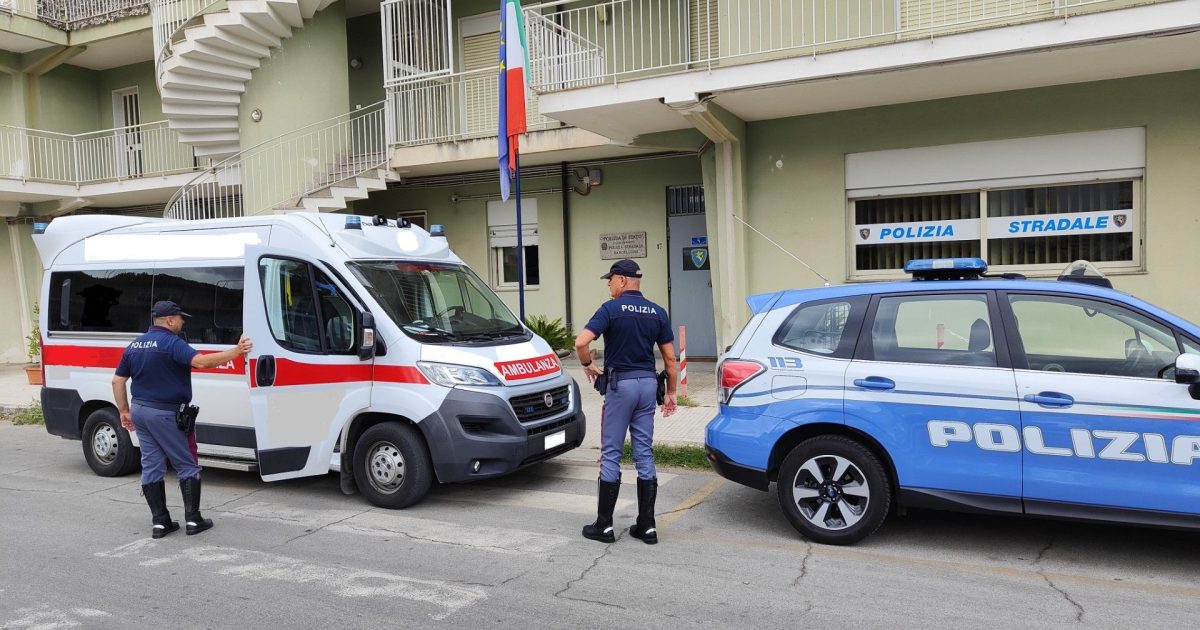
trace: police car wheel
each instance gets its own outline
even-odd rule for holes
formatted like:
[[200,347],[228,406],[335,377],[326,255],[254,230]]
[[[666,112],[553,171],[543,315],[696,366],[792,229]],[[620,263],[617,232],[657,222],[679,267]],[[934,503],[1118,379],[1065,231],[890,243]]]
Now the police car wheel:
[[778,499],[785,514],[795,529],[808,539],[825,544],[853,544],[873,533],[882,525],[891,504],[891,488],[886,472],[877,457],[859,443],[841,436],[820,436],[802,442],[786,456],[779,471],[777,489]]
[[410,506],[424,497],[432,483],[432,469],[429,456],[420,432],[412,426],[395,422],[390,422],[373,426],[364,432],[357,442],[354,451],[354,476],[359,490],[373,505],[391,509],[398,509]]
[[105,408],[96,411],[89,415],[84,425],[82,435],[82,443],[85,459],[92,470],[99,476],[110,477],[122,476],[134,472],[139,464],[139,456],[132,444],[128,433],[121,426],[119,416],[115,409]]

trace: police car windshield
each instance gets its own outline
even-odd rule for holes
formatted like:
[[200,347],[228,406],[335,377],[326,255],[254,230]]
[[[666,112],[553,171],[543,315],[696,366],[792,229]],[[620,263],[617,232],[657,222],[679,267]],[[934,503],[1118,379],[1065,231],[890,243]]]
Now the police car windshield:
[[473,342],[489,342],[528,336],[511,311],[470,269],[460,265],[395,261],[351,262],[350,269],[393,319],[408,335],[424,342],[447,343],[460,341]]

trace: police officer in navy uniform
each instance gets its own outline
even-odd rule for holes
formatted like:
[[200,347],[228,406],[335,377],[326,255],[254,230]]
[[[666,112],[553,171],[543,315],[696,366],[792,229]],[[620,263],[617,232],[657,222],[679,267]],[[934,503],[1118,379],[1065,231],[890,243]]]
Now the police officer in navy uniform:
[[[141,450],[142,490],[153,516],[153,538],[157,539],[179,529],[178,523],[171,520],[166,503],[164,479],[167,460],[176,469],[183,498],[187,535],[197,534],[212,527],[212,521],[203,517],[199,511],[201,490],[200,471],[196,456],[189,445],[189,437],[176,424],[176,413],[192,400],[191,370],[219,367],[252,350],[251,340],[243,334],[236,347],[220,352],[201,355],[178,335],[188,314],[172,301],[157,301],[152,308],[153,324],[148,331],[129,345],[122,355],[113,380],[113,391],[123,428],[137,433]],[[127,403],[126,382],[132,377],[132,407]]]
[[[653,349],[658,346],[668,376],[662,416],[668,417],[675,412],[678,371],[672,343],[674,339],[667,310],[646,299],[640,291],[641,268],[634,261],[625,259],[614,263],[605,276],[612,299],[601,306],[576,339],[576,351],[589,381],[594,384],[601,376],[606,383],[601,423],[602,450],[600,475],[598,481],[598,515],[595,522],[583,528],[583,537],[603,542],[614,542],[613,513],[620,489],[620,461],[626,434],[631,435],[637,473],[638,517],[629,534],[648,544],[657,543],[654,509],[657,491],[657,479],[652,450],[653,429],[658,380]],[[603,370],[594,363],[589,344],[598,337],[603,337],[605,357]]]

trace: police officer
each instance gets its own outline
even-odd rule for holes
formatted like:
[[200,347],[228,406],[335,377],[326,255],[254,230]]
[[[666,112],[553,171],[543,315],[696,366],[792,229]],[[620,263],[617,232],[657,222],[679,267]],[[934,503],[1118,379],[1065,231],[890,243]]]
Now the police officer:
[[[666,309],[646,299],[640,291],[641,268],[634,261],[625,259],[614,263],[605,276],[612,299],[601,306],[576,339],[576,352],[589,380],[594,385],[599,377],[606,383],[601,423],[602,450],[600,475],[598,481],[598,515],[595,522],[583,528],[583,537],[603,542],[614,542],[613,513],[620,489],[620,461],[626,434],[632,435],[633,452],[637,473],[638,517],[629,534],[648,544],[657,544],[654,508],[657,491],[657,479],[652,450],[653,426],[658,382],[653,348],[658,347],[668,375],[662,416],[670,417],[676,410],[677,365],[673,349],[673,334]],[[602,335],[606,357],[603,370],[594,363],[589,344]]]
[[[191,370],[217,367],[248,353],[253,346],[249,337],[243,335],[235,347],[221,352],[202,355],[179,336],[188,315],[173,301],[157,301],[152,308],[153,324],[148,331],[129,345],[123,353],[112,382],[114,395],[123,428],[137,432],[141,449],[142,490],[153,516],[153,538],[157,539],[179,529],[178,523],[171,520],[166,504],[164,479],[167,460],[175,468],[183,497],[187,535],[197,534],[212,527],[212,521],[202,517],[199,509],[201,492],[200,471],[195,453],[189,445],[189,437],[177,426],[176,415],[180,408],[191,401]],[[132,377],[132,408],[128,403],[126,381]]]

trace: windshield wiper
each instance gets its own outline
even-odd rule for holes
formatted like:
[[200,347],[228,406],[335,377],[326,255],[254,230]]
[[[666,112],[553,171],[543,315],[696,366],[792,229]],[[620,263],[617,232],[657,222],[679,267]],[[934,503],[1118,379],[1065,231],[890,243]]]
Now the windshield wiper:
[[415,321],[403,327],[407,329],[416,329],[417,334],[434,334],[458,340],[459,336],[454,332],[435,327],[422,321]]

